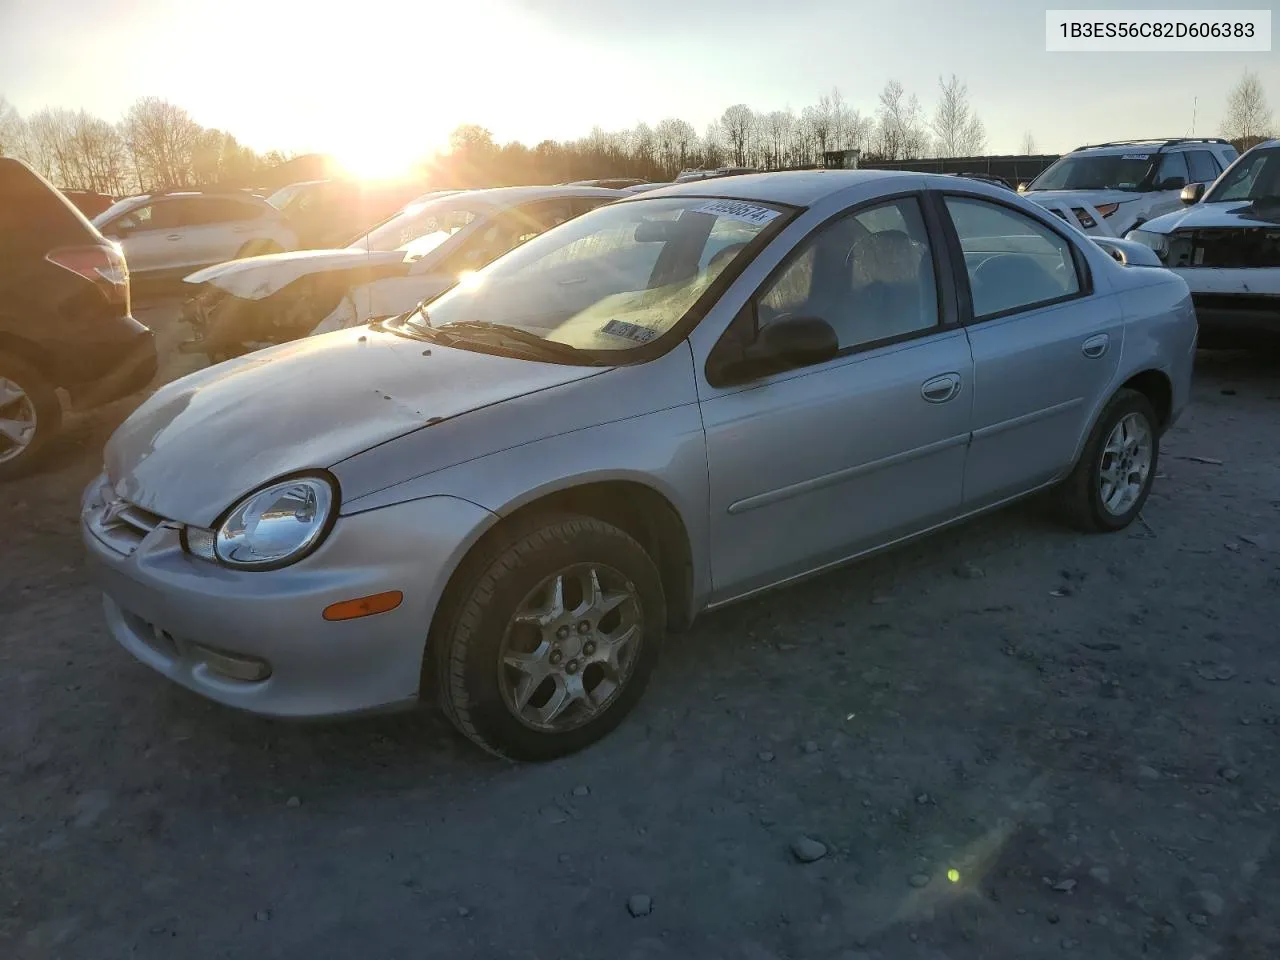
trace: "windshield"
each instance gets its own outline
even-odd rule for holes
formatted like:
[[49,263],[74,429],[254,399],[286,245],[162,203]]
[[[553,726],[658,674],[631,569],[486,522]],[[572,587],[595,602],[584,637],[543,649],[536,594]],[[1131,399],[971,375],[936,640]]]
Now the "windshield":
[[278,209],[283,210],[290,200],[310,184],[298,183],[285,186],[279,189],[273,193],[267,198],[267,202]]
[[1138,191],[1150,172],[1154,161],[1154,154],[1138,152],[1123,154],[1080,156],[1068,156],[1060,159],[1039,175],[1028,187],[1028,191],[1049,190],[1107,190]]
[[621,354],[656,340],[680,322],[725,271],[740,269],[751,243],[771,235],[785,223],[784,209],[765,203],[680,197],[644,199],[603,206],[538,236],[471,276],[402,321],[407,327],[429,325],[448,333],[451,324],[459,324],[458,335],[467,337],[473,324],[506,329],[524,339],[546,340],[545,346]]
[[1203,198],[1203,202],[1240,201],[1254,201],[1271,198],[1280,198],[1280,148],[1255,151],[1245,156],[1226,172]]
[[119,200],[103,211],[92,218],[92,223],[99,227],[128,210],[146,201],[148,198],[144,196],[136,196]]
[[415,201],[387,220],[350,244],[348,248],[372,251],[387,251],[404,250],[410,257],[418,258],[438,246],[483,213],[483,208],[474,204],[461,204],[440,198]]

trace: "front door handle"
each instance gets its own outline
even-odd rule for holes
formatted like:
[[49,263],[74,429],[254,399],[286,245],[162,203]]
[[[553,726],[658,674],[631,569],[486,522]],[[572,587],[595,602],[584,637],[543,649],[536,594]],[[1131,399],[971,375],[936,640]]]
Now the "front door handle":
[[921,386],[921,395],[927,401],[933,403],[942,403],[951,400],[960,392],[961,380],[958,374],[950,373],[931,378]]
[[171,234],[166,237],[167,240],[172,241],[176,241],[182,239],[182,236],[179,234]]
[[1102,357],[1108,351],[1110,338],[1109,335],[1104,333],[1090,337],[1083,342],[1081,349],[1082,353],[1086,358],[1095,359]]

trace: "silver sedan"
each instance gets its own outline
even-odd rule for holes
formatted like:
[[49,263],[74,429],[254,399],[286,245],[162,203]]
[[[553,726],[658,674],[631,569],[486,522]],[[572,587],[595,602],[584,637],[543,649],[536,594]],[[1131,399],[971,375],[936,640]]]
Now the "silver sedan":
[[817,171],[743,176],[669,187],[602,207],[533,239],[419,308],[391,320],[284,345],[205,369],[158,390],[109,440],[104,471],[83,497],[83,539],[103,587],[109,630],[134,656],[176,682],[224,704],[274,716],[339,715],[437,699],[460,730],[480,746],[514,759],[548,759],[580,748],[610,731],[639,700],[666,639],[705,611],[883,549],[1040,491],[1053,491],[1067,519],[1083,531],[1120,531],[1138,516],[1155,478],[1160,439],[1187,403],[1197,329],[1186,284],[1168,271],[1131,262],[1011,192],[964,178],[871,171]]

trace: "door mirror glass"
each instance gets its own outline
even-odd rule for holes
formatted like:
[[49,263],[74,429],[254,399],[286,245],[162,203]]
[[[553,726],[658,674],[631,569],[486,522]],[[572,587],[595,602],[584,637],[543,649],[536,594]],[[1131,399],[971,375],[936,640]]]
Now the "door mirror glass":
[[1206,185],[1203,183],[1194,183],[1185,185],[1182,189],[1180,196],[1181,202],[1188,205],[1193,205],[1200,202],[1206,190]]

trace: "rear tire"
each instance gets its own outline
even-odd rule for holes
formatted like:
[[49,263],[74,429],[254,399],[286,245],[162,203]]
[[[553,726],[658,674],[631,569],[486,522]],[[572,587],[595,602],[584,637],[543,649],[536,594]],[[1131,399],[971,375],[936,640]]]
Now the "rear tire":
[[1142,510],[1150,491],[1157,470],[1160,438],[1154,408],[1144,395],[1132,389],[1120,389],[1108,402],[1089,437],[1074,469],[1056,491],[1059,511],[1065,521],[1076,529],[1091,533],[1116,532],[1129,526]]
[[666,624],[666,602],[658,569],[640,544],[620,529],[596,519],[577,515],[544,516],[514,526],[466,562],[433,630],[428,654],[435,657],[434,674],[443,711],[465,736],[489,752],[516,761],[546,761],[578,751],[612,732],[639,700],[656,663]]
[[62,407],[52,384],[33,366],[21,358],[0,352],[0,480],[12,479],[28,473],[38,465],[48,443],[59,431],[62,418]]

